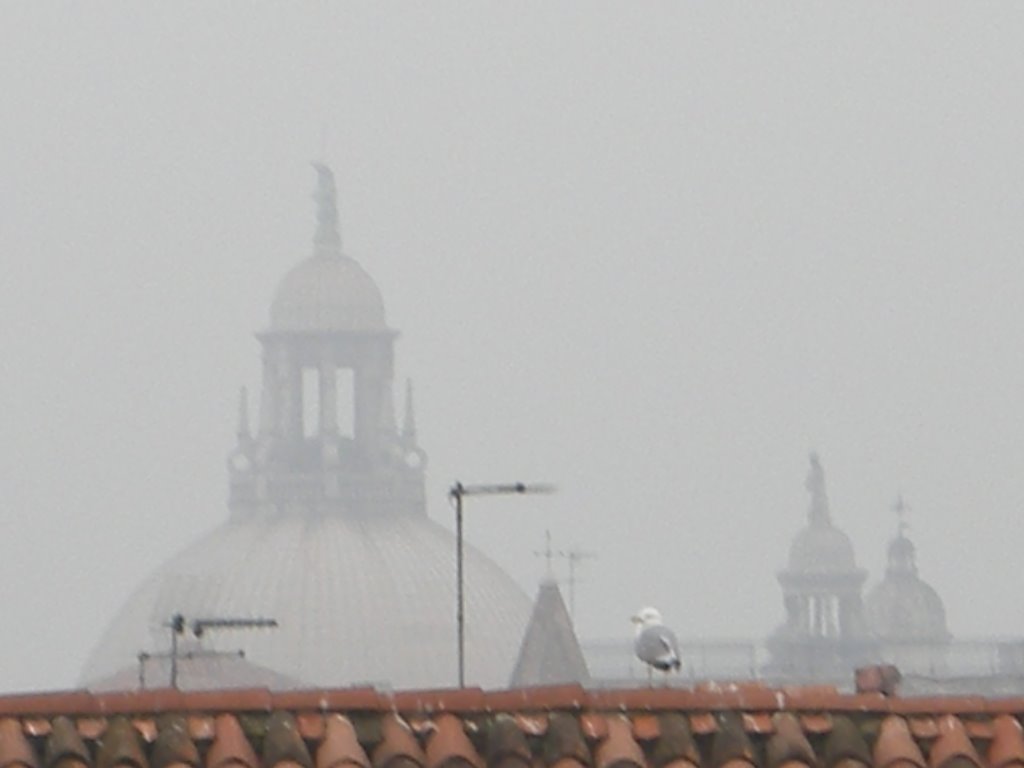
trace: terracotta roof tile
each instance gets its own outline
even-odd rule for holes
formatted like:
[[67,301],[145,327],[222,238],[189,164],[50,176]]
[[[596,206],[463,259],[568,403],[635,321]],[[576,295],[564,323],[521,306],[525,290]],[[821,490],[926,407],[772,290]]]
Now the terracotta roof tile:
[[736,713],[722,713],[718,718],[718,729],[713,738],[711,754],[711,768],[725,768],[725,766],[740,763],[756,765],[756,757],[751,743]]
[[52,729],[51,723],[48,719],[41,717],[29,717],[22,720],[22,726],[26,734],[33,737],[48,736]]
[[718,730],[718,723],[716,718],[713,714],[706,712],[698,712],[690,715],[690,725],[694,734],[703,735],[714,733]]
[[325,736],[325,719],[323,714],[319,712],[300,711],[295,714],[296,725],[299,734],[304,740],[311,741],[319,741]]
[[199,768],[201,761],[198,751],[188,731],[187,721],[182,716],[171,716],[163,719],[159,724],[159,733],[153,745],[150,761],[152,768],[165,768],[184,766],[192,768]]
[[993,724],[991,720],[987,719],[963,718],[962,721],[968,736],[972,741],[990,741],[994,735]]
[[234,689],[224,690],[194,691],[182,693],[180,701],[181,707],[179,711],[200,712],[207,712],[211,714],[253,712],[269,712],[273,710],[272,697],[268,689]]
[[295,717],[287,712],[276,711],[268,718],[266,735],[263,741],[263,765],[267,768],[288,764],[288,768],[294,765],[303,768],[312,768],[312,758],[299,732]]
[[581,715],[579,719],[580,728],[585,738],[591,741],[595,741],[602,740],[608,737],[609,727],[608,720],[604,715],[596,713],[590,712]]
[[147,743],[151,743],[156,739],[158,731],[157,724],[153,718],[138,717],[130,721],[136,732],[143,741]]
[[849,717],[839,716],[832,719],[832,726],[824,747],[823,764],[824,768],[837,768],[842,764],[843,768],[853,768],[853,765],[868,766],[872,765],[871,753],[863,734]]
[[952,715],[946,715],[939,719],[939,737],[932,747],[929,756],[929,765],[933,768],[948,768],[953,765],[961,765],[966,761],[980,767],[982,762],[967,734],[962,722],[956,717]]
[[470,766],[474,768],[485,768],[482,760],[467,736],[463,720],[451,713],[441,713],[434,721],[435,728],[433,734],[428,737],[426,749],[427,768],[456,768],[460,766]]
[[390,698],[375,689],[367,687],[344,689],[311,689],[305,690],[272,692],[268,694],[271,708],[277,710],[313,711],[344,710],[350,711],[379,710],[390,705]]
[[[97,768],[371,768],[645,768],[1024,768],[1024,736],[1017,716],[1024,712],[1024,699],[988,700],[972,697],[903,698],[878,694],[840,694],[830,688],[773,690],[760,685],[705,684],[696,689],[653,689],[586,691],[576,685],[502,692],[422,691],[391,695],[367,689],[298,691],[279,697],[261,689],[190,694],[161,690],[92,697],[81,692],[0,697],[0,768],[91,768],[93,754]],[[271,703],[289,706],[270,711]]]
[[419,744],[413,734],[407,722],[394,714],[383,716],[381,723],[381,740],[372,753],[372,763],[375,768],[400,768],[412,766],[425,766],[426,758]]
[[628,718],[622,715],[607,718],[607,736],[598,746],[595,752],[595,762],[597,768],[646,768],[646,762],[643,751],[632,735],[632,728]]
[[639,741],[644,742],[650,742],[659,738],[660,734],[660,717],[652,714],[641,714],[632,716],[632,723],[633,737]]
[[70,691],[32,694],[20,694],[0,696],[0,715],[36,715],[47,716],[87,714],[98,714],[95,698],[87,691]]
[[558,709],[579,709],[587,705],[590,699],[588,693],[579,684],[572,684],[489,692],[484,695],[485,704],[492,710],[516,710],[539,711]]
[[532,736],[541,736],[547,731],[548,723],[548,719],[546,715],[538,715],[516,714],[514,718],[515,723],[523,733]]
[[351,721],[339,714],[333,714],[321,719],[323,723],[323,739],[317,751],[315,764],[316,768],[370,768],[370,761],[358,740]]
[[993,722],[993,738],[988,751],[988,762],[991,768],[1007,768],[1011,766],[1024,766],[1024,732],[1019,721],[1008,715],[1000,715]]
[[208,716],[189,716],[187,719],[188,731],[193,740],[204,741],[211,741],[215,735],[215,718]]
[[408,712],[416,711],[428,713],[440,711],[459,712],[478,711],[485,708],[485,697],[482,690],[478,688],[467,688],[463,689],[448,689],[432,691],[406,691],[396,692],[392,699],[393,706],[399,711]]
[[61,716],[54,719],[51,724],[51,730],[45,744],[43,755],[43,764],[45,768],[54,768],[58,762],[63,761],[65,765],[69,766],[76,763],[82,766],[92,766],[92,761],[89,752],[76,729],[75,725],[69,718]]
[[781,692],[756,682],[736,682],[726,683],[704,682],[694,688],[695,704],[711,709],[749,710],[763,710],[772,711],[779,708],[784,698]]
[[148,762],[145,756],[138,734],[128,719],[124,717],[115,717],[108,725],[104,733],[101,747],[97,756],[96,762],[97,768],[148,768]]
[[775,729],[774,720],[771,714],[764,712],[755,712],[753,713],[743,713],[742,716],[743,727],[747,732],[760,735],[773,733]]
[[815,766],[818,761],[805,735],[797,718],[792,713],[779,713],[774,716],[775,732],[768,741],[766,747],[766,768],[779,768],[795,764],[801,764],[805,766]]
[[804,730],[808,733],[818,735],[827,733],[833,728],[833,719],[831,715],[827,713],[804,713],[800,715],[800,722]]
[[180,691],[173,689],[148,689],[139,691],[118,691],[93,694],[97,710],[101,713],[110,715],[121,714],[130,714],[139,712],[156,713],[175,711],[181,711],[185,709],[185,697]]
[[687,720],[683,715],[676,713],[663,713],[658,716],[659,736],[652,752],[651,759],[654,768],[667,768],[671,765],[683,762],[696,766],[700,765],[701,759]]
[[252,746],[246,738],[237,719],[231,715],[221,715],[215,719],[215,738],[207,754],[206,768],[258,768],[259,762]]
[[874,768],[894,768],[905,766],[915,766],[915,768],[925,768],[925,761],[920,749],[914,740],[910,728],[905,720],[896,716],[890,716],[883,721],[874,748]]
[[577,718],[565,713],[552,713],[549,718],[548,730],[544,738],[542,754],[544,763],[549,766],[553,766],[561,760],[569,758],[583,765],[591,765],[591,756],[585,741]]
[[24,733],[20,721],[12,718],[5,718],[0,721],[0,768],[8,768],[8,766],[23,766],[27,768],[36,768],[38,764],[37,758]]
[[939,734],[938,723],[934,717],[926,716],[916,716],[908,719],[911,734],[918,739],[935,739]]
[[532,757],[526,736],[514,718],[504,714],[499,714],[493,719],[488,732],[486,761],[488,765],[497,768],[530,768],[532,761]]

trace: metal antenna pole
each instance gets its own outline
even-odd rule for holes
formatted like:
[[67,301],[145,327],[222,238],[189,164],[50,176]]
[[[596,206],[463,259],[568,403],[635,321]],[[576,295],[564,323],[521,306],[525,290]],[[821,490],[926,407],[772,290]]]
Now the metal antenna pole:
[[597,554],[574,549],[565,551],[558,551],[558,556],[565,558],[568,562],[568,567],[569,573],[568,577],[570,612],[570,617],[575,623],[575,589],[577,581],[575,573],[575,568],[577,563],[584,559],[596,558]]
[[483,485],[464,485],[457,480],[449,490],[449,498],[454,500],[456,516],[456,599],[458,682],[460,688],[465,687],[465,621],[464,598],[463,543],[463,497],[473,495],[503,495],[537,493],[554,493],[554,487],[546,484],[537,484],[529,485],[522,483]]
[[554,580],[553,558],[558,554],[552,548],[550,530],[545,530],[545,546],[544,550],[532,552],[535,557],[545,557],[545,574],[548,579]]
[[[138,653],[139,667],[139,680],[140,688],[145,688],[145,675],[144,664],[148,659],[169,656],[170,662],[170,687],[176,689],[178,685],[179,665],[179,637],[185,633],[187,624],[185,616],[176,612],[164,626],[171,631],[171,648],[169,654],[153,653],[142,651]],[[251,618],[210,617],[197,619],[192,622],[192,632],[196,639],[201,638],[208,629],[235,629],[276,628],[279,623],[273,618]],[[192,658],[195,654],[190,652],[184,658]]]
[[170,620],[171,640],[170,677],[170,687],[176,689],[178,681],[178,636],[184,632],[184,618],[182,614],[178,613],[173,615]]
[[458,671],[458,688],[463,688],[465,683],[464,664],[465,623],[464,618],[464,599],[463,586],[464,582],[463,569],[463,502],[464,488],[460,482],[456,482],[453,488],[456,512],[456,531],[457,547],[456,568],[457,590],[457,649]]

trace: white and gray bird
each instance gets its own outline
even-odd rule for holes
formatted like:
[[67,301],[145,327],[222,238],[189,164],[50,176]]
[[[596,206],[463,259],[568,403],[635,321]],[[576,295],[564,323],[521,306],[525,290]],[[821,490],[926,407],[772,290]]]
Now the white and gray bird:
[[652,669],[657,669],[665,673],[666,685],[669,672],[680,669],[681,665],[677,639],[673,631],[663,624],[660,612],[653,607],[645,607],[632,617],[632,621],[636,625],[634,647],[637,657],[648,666],[648,681],[650,682]]

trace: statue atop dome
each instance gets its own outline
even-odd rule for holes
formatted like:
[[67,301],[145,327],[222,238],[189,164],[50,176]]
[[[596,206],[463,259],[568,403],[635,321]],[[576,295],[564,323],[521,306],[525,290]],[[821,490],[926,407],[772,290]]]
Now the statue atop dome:
[[314,243],[316,247],[316,256],[339,256],[341,252],[341,238],[339,228],[339,217],[337,207],[337,191],[333,172],[326,164],[314,161],[313,166],[317,173],[317,187],[313,196],[317,204],[317,227],[314,239]]
[[809,456],[810,466],[805,483],[805,487],[810,493],[811,498],[808,516],[810,523],[830,523],[829,509],[824,472],[817,452],[811,452]]

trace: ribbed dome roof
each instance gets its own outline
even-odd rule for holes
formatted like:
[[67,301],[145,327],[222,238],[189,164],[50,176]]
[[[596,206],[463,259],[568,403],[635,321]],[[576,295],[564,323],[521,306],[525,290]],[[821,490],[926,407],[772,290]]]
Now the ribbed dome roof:
[[[261,617],[277,619],[279,629],[209,632],[203,639],[203,647],[229,651],[244,648],[248,660],[313,686],[342,686],[367,682],[399,688],[451,686],[456,682],[454,535],[425,516],[290,515],[272,518],[256,517],[227,522],[170,560],[135,592],[102,637],[84,670],[84,683],[96,682],[135,664],[139,651],[160,651],[169,648],[169,631],[162,625],[176,612],[188,617]],[[531,609],[528,597],[501,569],[477,551],[467,547],[465,565],[466,632],[466,679],[471,685],[505,686],[512,670]]]
[[805,573],[826,573],[847,572],[856,570],[856,566],[853,546],[846,534],[828,522],[813,521],[798,532],[791,545],[788,564],[788,570]]
[[888,576],[868,593],[865,604],[866,617],[871,630],[881,638],[887,640],[942,641],[950,639],[943,602],[935,590],[917,576],[894,578]]
[[272,330],[300,332],[331,331],[372,331],[386,329],[384,305],[380,291],[371,277],[355,260],[339,254],[324,255],[318,254],[303,261],[290,270],[279,283],[270,311]]

